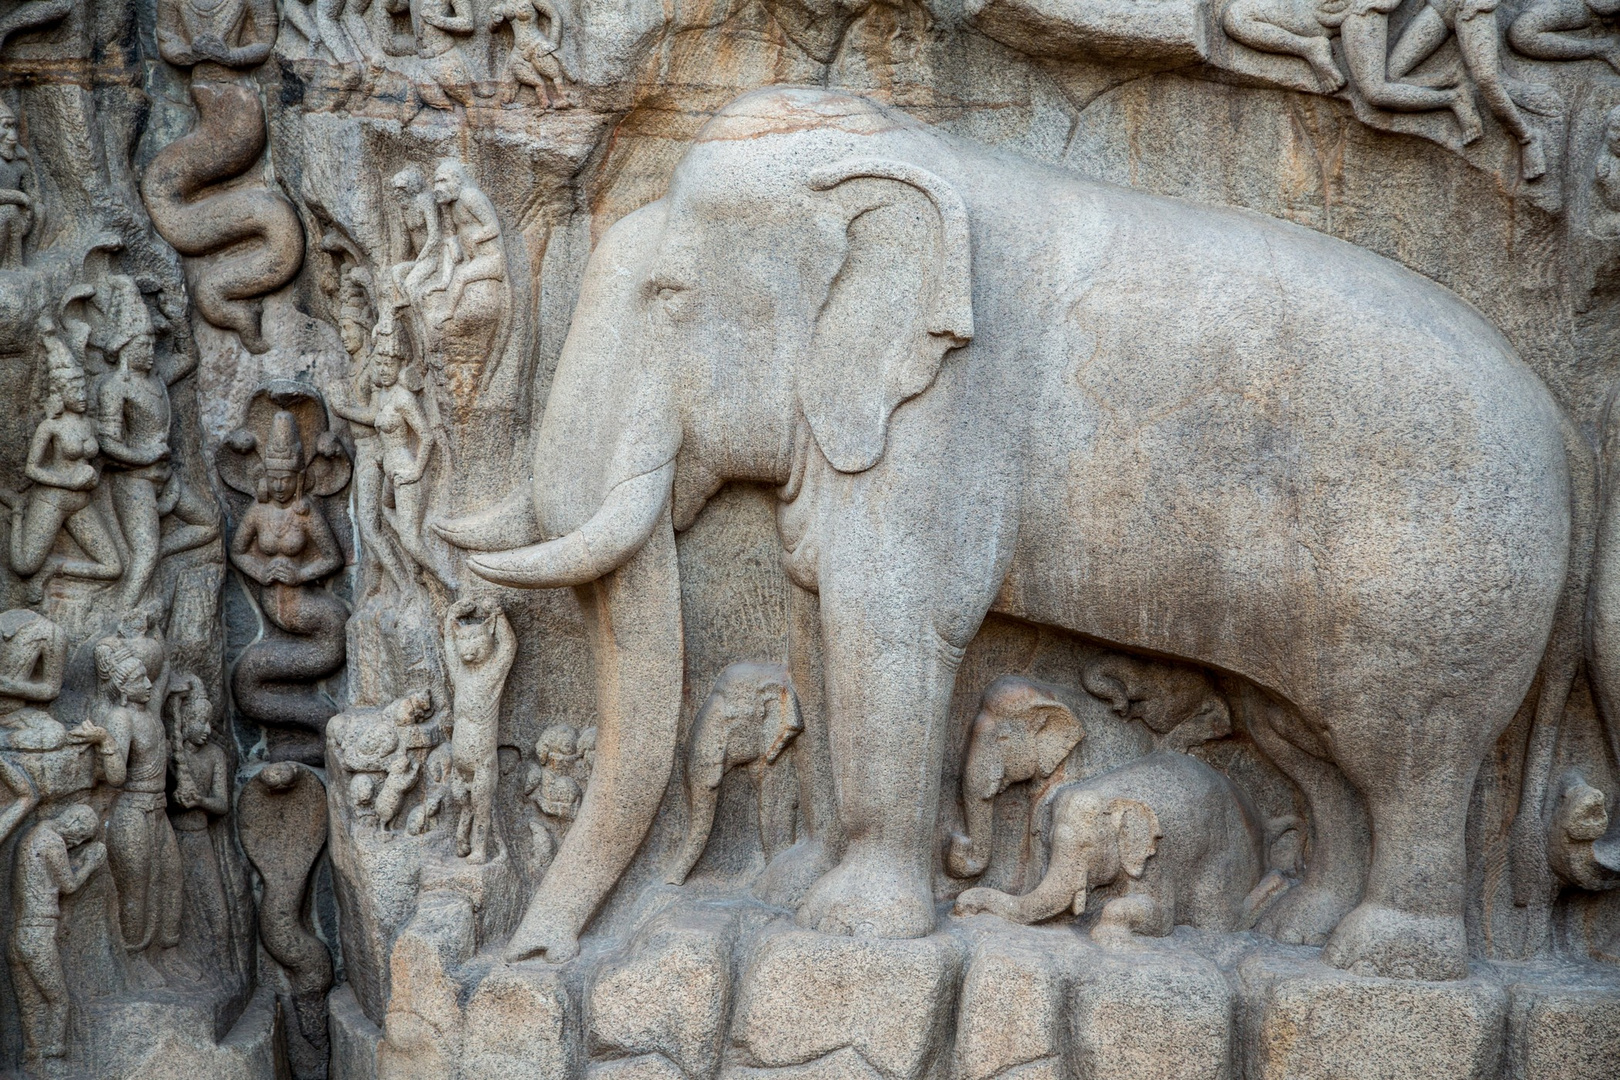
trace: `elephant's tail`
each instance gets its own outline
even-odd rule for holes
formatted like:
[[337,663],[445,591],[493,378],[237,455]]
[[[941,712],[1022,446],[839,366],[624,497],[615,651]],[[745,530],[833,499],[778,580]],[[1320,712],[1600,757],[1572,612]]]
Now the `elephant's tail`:
[[[1620,551],[1598,550],[1619,546],[1602,542],[1599,517],[1599,463],[1592,447],[1566,417],[1560,423],[1571,480],[1570,497],[1571,521],[1569,564],[1550,639],[1542,660],[1533,695],[1534,716],[1525,752],[1519,806],[1510,833],[1509,856],[1511,861],[1514,903],[1523,906],[1547,903],[1553,886],[1547,857],[1545,827],[1546,801],[1562,717],[1583,660],[1589,586],[1593,582],[1594,569],[1620,556]],[[1609,670],[1620,677],[1620,657],[1594,657],[1594,670]],[[1611,574],[1609,579],[1620,587],[1620,578]]]

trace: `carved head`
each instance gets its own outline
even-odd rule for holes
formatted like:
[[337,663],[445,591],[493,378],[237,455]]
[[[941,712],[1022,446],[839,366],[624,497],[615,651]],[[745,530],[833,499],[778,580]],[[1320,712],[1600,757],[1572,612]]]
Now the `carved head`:
[[422,690],[410,693],[400,700],[399,706],[395,712],[395,723],[400,727],[408,726],[425,721],[433,712],[433,700],[430,690]]
[[201,680],[189,673],[177,681],[172,693],[177,700],[175,710],[176,728],[181,739],[193,749],[198,749],[208,742],[212,734],[212,704],[207,696]]
[[1076,845],[1088,870],[1088,881],[1095,886],[1115,881],[1121,873],[1131,878],[1139,878],[1144,874],[1148,860],[1156,854],[1158,842],[1163,835],[1156,813],[1142,801],[1126,798],[1108,798],[1088,792],[1068,807],[1068,819],[1064,824],[1070,832],[1070,841]]
[[16,159],[19,147],[18,120],[16,113],[0,98],[0,158],[9,161]]
[[578,753],[577,736],[574,728],[566,724],[553,724],[543,730],[537,740],[536,747],[536,755],[541,764],[553,768],[564,767],[573,761]]
[[365,346],[368,333],[374,321],[369,292],[371,281],[370,273],[361,267],[351,265],[344,270],[340,291],[340,305],[338,317],[339,330],[345,349],[351,357],[357,356]]
[[412,164],[402,169],[392,177],[390,183],[392,188],[401,194],[402,200],[407,201],[425,190],[425,181],[421,170]]
[[281,505],[289,504],[298,494],[300,476],[304,466],[303,449],[295,418],[290,412],[283,410],[273,415],[268,437],[261,452],[264,469],[263,483],[266,496]]
[[1052,775],[1085,736],[1074,713],[1042,686],[1017,676],[1002,676],[990,685],[981,698],[981,710],[973,726],[963,778],[969,795],[979,798],[990,798],[1016,783]]
[[467,182],[465,169],[460,161],[452,158],[441,161],[436,168],[433,181],[433,188],[436,201],[442,205],[454,202],[461,197],[462,190]]
[[49,415],[60,416],[64,410],[83,414],[88,408],[88,393],[85,373],[78,359],[57,333],[55,323],[47,316],[42,316],[38,321],[47,364],[48,394],[46,410]]
[[464,600],[457,603],[452,609],[453,619],[451,623],[454,640],[453,645],[461,662],[470,666],[481,665],[492,657],[496,649],[496,637],[495,610],[483,601]]
[[391,337],[387,342],[379,341],[379,345],[373,354],[371,367],[373,384],[380,388],[392,387],[398,381],[402,366],[402,359],[395,348],[391,347],[393,340]]
[[97,674],[111,697],[124,705],[149,703],[153,687],[144,662],[138,657],[128,641],[120,637],[102,639],[96,646],[94,655]]
[[94,837],[99,827],[99,817],[93,809],[85,804],[76,803],[69,806],[50,820],[49,827],[59,835],[68,846],[72,847],[84,843]]

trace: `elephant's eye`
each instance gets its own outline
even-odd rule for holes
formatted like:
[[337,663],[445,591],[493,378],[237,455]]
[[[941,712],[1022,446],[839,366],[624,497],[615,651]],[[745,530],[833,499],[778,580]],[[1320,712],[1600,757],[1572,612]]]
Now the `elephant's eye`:
[[678,317],[688,312],[691,306],[690,290],[671,282],[654,280],[649,286],[651,297],[665,314],[671,317]]

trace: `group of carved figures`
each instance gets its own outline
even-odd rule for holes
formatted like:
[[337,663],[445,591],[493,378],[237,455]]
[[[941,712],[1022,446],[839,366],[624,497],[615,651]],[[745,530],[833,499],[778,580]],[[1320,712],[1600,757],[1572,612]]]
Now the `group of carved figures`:
[[[24,608],[0,616],[0,775],[12,797],[0,819],[0,836],[9,836],[47,796],[51,801],[18,842],[12,893],[14,928],[8,951],[30,1058],[61,1056],[65,1051],[70,1000],[58,943],[63,896],[78,892],[96,870],[106,866],[118,897],[116,940],[128,954],[137,979],[160,985],[168,978],[196,979],[200,972],[181,950],[182,887],[192,895],[191,909],[217,934],[228,911],[222,872],[207,834],[210,822],[229,811],[229,761],[212,725],[214,708],[198,675],[173,669],[161,629],[148,610],[132,612],[117,632],[94,643],[94,664],[99,690],[85,720],[67,729],[48,712],[61,690],[69,644],[65,633],[48,619]],[[112,790],[104,815],[85,799],[100,787]]]

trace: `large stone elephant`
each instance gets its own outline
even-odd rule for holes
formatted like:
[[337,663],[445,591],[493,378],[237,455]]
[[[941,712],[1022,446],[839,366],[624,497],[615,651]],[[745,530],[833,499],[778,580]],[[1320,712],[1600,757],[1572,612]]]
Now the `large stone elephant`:
[[[787,573],[819,596],[837,861],[804,895],[798,919],[822,931],[904,938],[929,933],[937,919],[931,876],[949,700],[961,655],[989,611],[1241,675],[1272,707],[1253,714],[1299,754],[1288,759],[1324,835],[1363,828],[1347,809],[1364,805],[1375,838],[1366,867],[1348,864],[1358,845],[1327,845],[1308,865],[1298,937],[1332,932],[1324,958],[1340,967],[1436,979],[1464,975],[1464,825],[1475,770],[1530,688],[1560,608],[1572,534],[1564,421],[1550,394],[1490,323],[1449,291],[1369,252],[1292,224],[1099,184],[951,137],[871,101],[818,89],[773,88],[743,96],[709,120],[674,172],[666,196],[615,223],[593,252],[533,448],[532,485],[496,507],[439,526],[482,578],[514,587],[576,587],[595,634],[600,723],[596,771],[580,812],[507,951],[563,959],[642,843],[669,782],[682,692],[682,623],[674,538],[728,480],[776,483]],[[1348,780],[1361,802],[1321,793]]]

